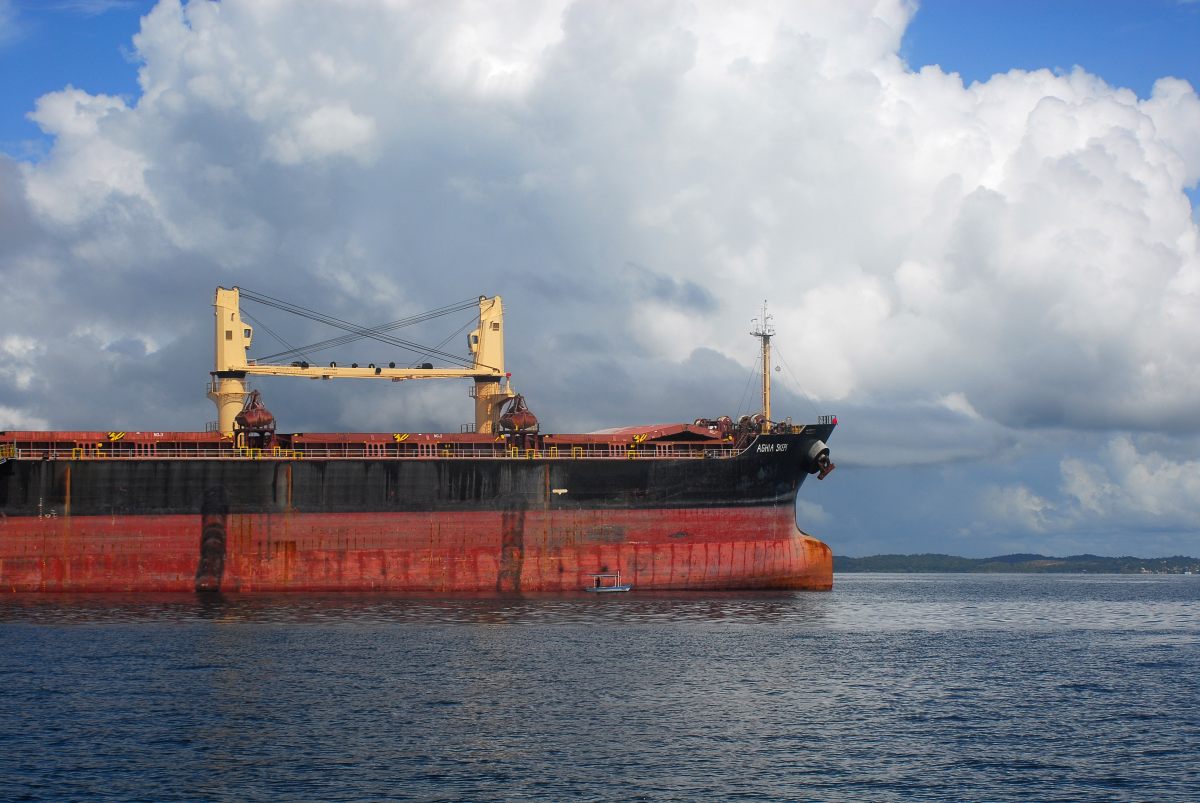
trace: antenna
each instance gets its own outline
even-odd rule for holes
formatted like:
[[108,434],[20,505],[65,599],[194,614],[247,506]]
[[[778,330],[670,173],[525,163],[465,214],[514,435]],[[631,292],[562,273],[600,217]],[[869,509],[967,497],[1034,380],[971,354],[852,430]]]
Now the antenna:
[[771,421],[770,374],[770,339],[775,333],[773,325],[773,317],[767,313],[767,302],[764,298],[761,317],[752,319],[752,329],[750,334],[761,340],[763,373],[762,380],[762,414],[764,418],[764,430],[768,427]]

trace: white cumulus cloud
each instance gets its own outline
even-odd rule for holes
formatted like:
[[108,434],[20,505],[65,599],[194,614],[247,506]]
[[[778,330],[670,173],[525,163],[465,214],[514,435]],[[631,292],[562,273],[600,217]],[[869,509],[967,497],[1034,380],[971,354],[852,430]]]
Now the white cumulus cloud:
[[1073,502],[1082,520],[1148,521],[1200,530],[1200,459],[1179,459],[1151,449],[1140,449],[1130,436],[1117,436],[1110,441],[1098,459],[1066,458],[1061,465],[1063,494]]
[[[0,405],[58,426],[197,427],[213,415],[201,393],[211,357],[211,288],[240,284],[356,321],[381,322],[483,292],[506,296],[509,365],[543,420],[557,431],[749,411],[754,397],[741,393],[756,352],[747,325],[765,297],[776,319],[778,349],[801,388],[782,388],[777,410],[803,419],[812,408],[851,410],[837,436],[855,464],[894,465],[992,460],[1029,429],[1199,435],[1200,243],[1187,190],[1200,179],[1200,100],[1187,82],[1163,78],[1145,99],[1087,72],[1012,71],[969,85],[936,67],[910,68],[898,53],[915,6],[903,0],[725,3],[502,2],[295,4],[250,0],[162,0],[134,38],[141,95],[123,100],[65,87],[42,97],[30,115],[55,141],[43,160],[17,164],[0,156],[0,277],[13,289],[0,338],[32,338],[44,351],[34,384],[0,388]],[[267,399],[285,427],[309,430],[445,410],[447,428],[468,417],[430,387],[330,388],[268,382]],[[1004,497],[1034,530],[1053,526],[1053,501],[1016,491]],[[1078,509],[1101,503],[1089,486],[1118,479],[1075,466]],[[350,357],[365,362],[390,358],[363,345]],[[281,334],[300,343],[328,333],[302,329]],[[82,384],[92,388],[86,404],[65,391]]]

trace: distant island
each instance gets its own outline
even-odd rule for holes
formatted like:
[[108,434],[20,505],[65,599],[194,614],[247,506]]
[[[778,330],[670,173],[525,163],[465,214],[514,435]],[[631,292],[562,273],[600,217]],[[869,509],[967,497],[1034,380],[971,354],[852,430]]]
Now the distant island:
[[927,554],[905,555],[891,554],[858,558],[841,556],[834,556],[834,572],[885,572],[908,573],[950,572],[961,573],[1074,573],[1137,574],[1200,574],[1200,558],[1177,556],[1161,558],[1107,557],[1088,554],[1063,557],[1049,557],[1038,554],[1015,554],[986,558],[973,559],[941,554]]

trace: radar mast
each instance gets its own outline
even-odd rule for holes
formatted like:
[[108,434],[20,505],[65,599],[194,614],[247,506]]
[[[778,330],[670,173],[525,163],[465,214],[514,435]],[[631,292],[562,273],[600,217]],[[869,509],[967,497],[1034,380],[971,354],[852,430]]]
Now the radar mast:
[[761,317],[752,319],[752,329],[750,334],[760,339],[762,351],[762,411],[764,432],[768,429],[771,422],[770,354],[770,339],[775,333],[773,325],[773,317],[767,313],[767,302],[764,298]]

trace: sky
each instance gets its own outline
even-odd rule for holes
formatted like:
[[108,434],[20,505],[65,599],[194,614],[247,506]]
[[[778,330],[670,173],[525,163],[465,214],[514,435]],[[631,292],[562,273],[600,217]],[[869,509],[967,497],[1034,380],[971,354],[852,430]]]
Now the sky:
[[[774,318],[776,417],[838,414],[832,476],[801,488],[797,521],[843,555],[926,552],[1142,555],[1200,554],[1200,247],[1196,190],[1200,175],[1200,3],[1169,0],[724,2],[384,2],[0,1],[0,429],[193,430],[216,417],[203,389],[212,366],[212,289],[238,285],[354,321],[376,324],[486,293],[505,297],[507,367],[547,431],[565,432],[754,412],[756,342],[747,332],[764,298]],[[263,381],[255,382],[285,431],[454,431],[473,414],[465,384]],[[246,303],[264,353],[331,334]],[[404,363],[414,358],[358,343],[330,359]],[[411,335],[435,346],[466,320]]]

